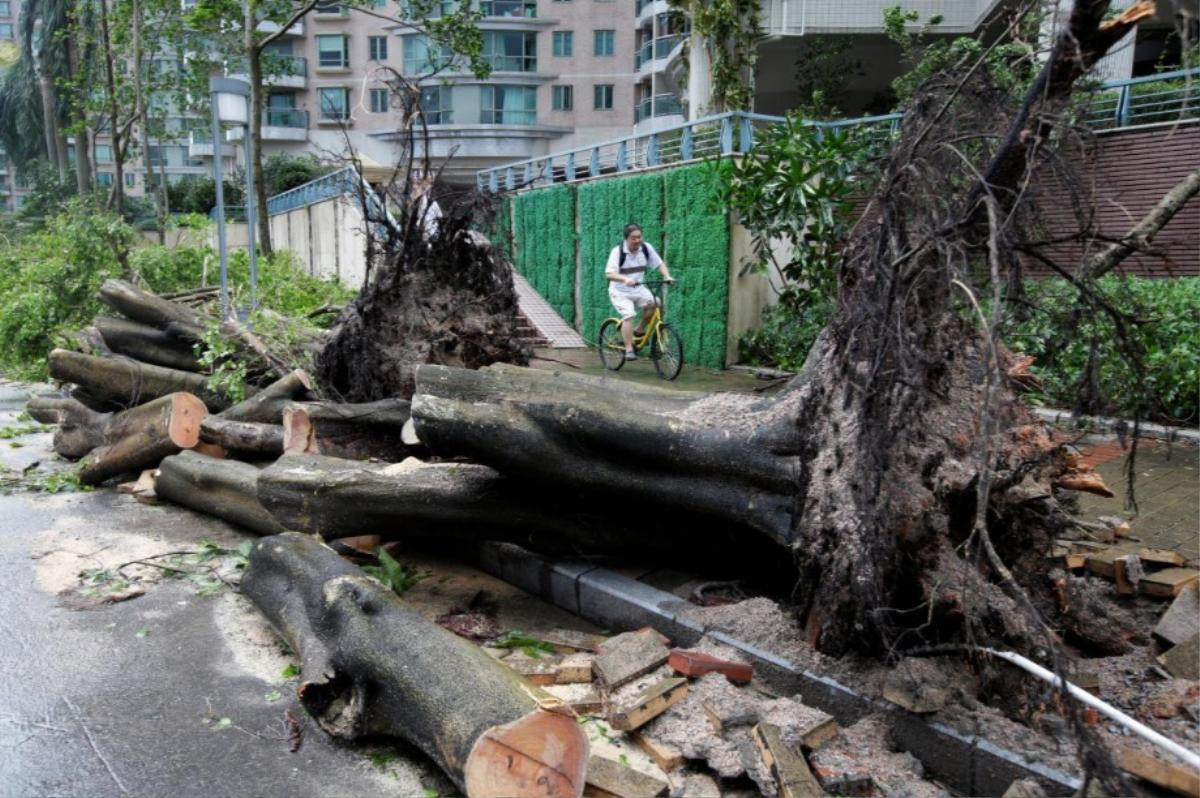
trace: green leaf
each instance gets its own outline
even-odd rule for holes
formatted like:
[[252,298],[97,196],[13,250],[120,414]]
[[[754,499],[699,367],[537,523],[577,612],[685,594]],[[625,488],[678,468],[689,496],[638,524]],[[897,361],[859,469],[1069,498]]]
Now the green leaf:
[[289,663],[282,671],[283,678],[288,679],[294,678],[299,676],[301,672],[300,668],[297,665]]
[[150,629],[144,628],[139,630],[134,634],[138,638],[146,638],[150,633]]
[[282,692],[278,690],[272,690],[264,695],[265,700],[270,703],[276,702],[282,698]]

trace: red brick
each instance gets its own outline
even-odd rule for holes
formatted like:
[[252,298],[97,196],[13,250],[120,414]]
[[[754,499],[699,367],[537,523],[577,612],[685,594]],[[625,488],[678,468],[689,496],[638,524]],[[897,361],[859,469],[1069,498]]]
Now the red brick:
[[679,649],[672,649],[667,664],[678,673],[685,676],[698,677],[711,672],[717,672],[726,676],[731,682],[744,683],[750,682],[752,677],[752,665],[726,660],[698,651]]

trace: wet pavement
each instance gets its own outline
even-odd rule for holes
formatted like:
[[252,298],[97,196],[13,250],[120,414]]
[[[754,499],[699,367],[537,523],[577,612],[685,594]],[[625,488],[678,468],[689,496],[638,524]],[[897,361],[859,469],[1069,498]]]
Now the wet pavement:
[[[111,490],[49,494],[16,491],[0,496],[0,680],[5,698],[0,708],[0,796],[161,796],[209,798],[216,796],[417,796],[452,793],[448,781],[419,754],[394,748],[373,749],[336,745],[307,719],[294,697],[295,680],[283,675],[294,659],[245,600],[226,587],[206,596],[191,582],[174,579],[149,588],[144,596],[88,610],[68,610],[55,593],[75,583],[82,568],[103,568],[158,552],[196,548],[205,537],[231,550],[248,537],[222,523],[173,507],[143,505]],[[9,476],[35,461],[52,466],[48,433],[0,438],[0,464]],[[0,381],[0,436],[31,425],[17,417],[24,393]],[[305,724],[301,748],[292,754],[283,718],[288,710]]]
[[1134,484],[1131,505],[1127,488],[1127,473],[1130,451],[1120,440],[1110,437],[1080,445],[1085,463],[1093,466],[1116,495],[1113,499],[1080,493],[1080,508],[1083,518],[1092,519],[1102,516],[1118,516],[1128,520],[1132,536],[1147,547],[1177,551],[1191,561],[1200,560],[1200,450],[1189,444],[1171,444],[1161,441],[1141,439],[1133,458]]
[[637,382],[683,391],[744,391],[761,390],[779,381],[758,379],[754,374],[742,371],[707,369],[692,366],[686,363],[678,377],[673,381],[664,380],[658,377],[651,359],[647,355],[636,361],[626,363],[617,371],[609,371],[604,368],[595,349],[537,349],[530,366],[537,368],[563,371]]

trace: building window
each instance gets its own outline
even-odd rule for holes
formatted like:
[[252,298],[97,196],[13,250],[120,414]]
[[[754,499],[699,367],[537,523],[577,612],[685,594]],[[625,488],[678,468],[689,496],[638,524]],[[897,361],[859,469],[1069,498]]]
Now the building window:
[[376,61],[386,61],[388,57],[388,41],[386,36],[368,36],[369,60]]
[[315,10],[316,15],[335,16],[346,16],[347,12],[343,5],[339,3],[323,2],[316,3]]
[[386,4],[386,0],[368,0],[367,5],[368,8],[373,9],[383,8]]
[[10,23],[0,23],[0,39],[13,39],[13,25]]
[[350,66],[349,51],[349,37],[344,35],[316,35],[318,54],[318,66],[322,68],[346,68]]
[[613,110],[614,84],[596,84],[594,87],[594,110]]
[[573,57],[573,31],[555,31],[552,38],[553,54],[556,57]]
[[103,145],[97,144],[95,147],[95,161],[101,163],[109,163],[113,162],[113,151],[111,145]]
[[536,46],[536,33],[531,33],[496,31],[484,31],[483,55],[494,70],[516,72],[533,72],[537,71]]
[[594,56],[610,56],[614,55],[614,50],[615,30],[594,30]]
[[11,4],[10,0],[0,0],[0,16],[8,17],[12,17],[11,10]]
[[481,0],[480,9],[484,17],[526,17],[531,18],[536,17],[536,2],[529,0]]
[[124,178],[125,186],[128,188],[134,188],[136,184],[136,175],[133,173],[125,173]]
[[408,75],[418,75],[438,71],[451,63],[452,55],[446,48],[436,47],[431,49],[427,35],[405,37],[403,46],[404,54],[404,73]]
[[168,156],[166,147],[157,145],[150,145],[148,156],[145,160],[148,166],[163,166],[168,165]]
[[506,86],[486,85],[481,87],[481,122],[485,124],[502,124],[531,125],[536,123],[536,88],[526,86]]
[[557,85],[552,87],[552,109],[558,111],[573,111],[573,87],[569,85]]
[[322,121],[344,121],[350,118],[349,110],[350,104],[349,89],[344,87],[319,88],[320,117]]
[[388,90],[383,88],[373,88],[369,90],[369,108],[371,113],[385,113],[389,111],[389,101]]
[[451,88],[448,86],[423,87],[421,91],[420,106],[427,125],[452,124]]
[[429,2],[429,0],[409,0],[403,3],[404,9],[404,16],[408,19],[418,20],[423,19],[430,19],[451,16],[456,12],[458,5],[457,0],[441,0],[441,2]]
[[113,173],[106,171],[97,171],[96,176],[98,185],[106,187],[111,187],[113,183]]

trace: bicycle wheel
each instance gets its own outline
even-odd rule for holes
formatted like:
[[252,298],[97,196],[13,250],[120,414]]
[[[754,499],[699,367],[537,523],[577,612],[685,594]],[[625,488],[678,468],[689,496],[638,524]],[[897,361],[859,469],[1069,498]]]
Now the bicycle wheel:
[[674,380],[679,374],[683,366],[684,358],[682,339],[670,324],[664,322],[660,324],[652,339],[651,354],[656,370],[661,379]]
[[615,319],[607,319],[602,325],[599,331],[597,348],[603,365],[608,370],[617,371],[625,364],[625,349],[619,321]]

